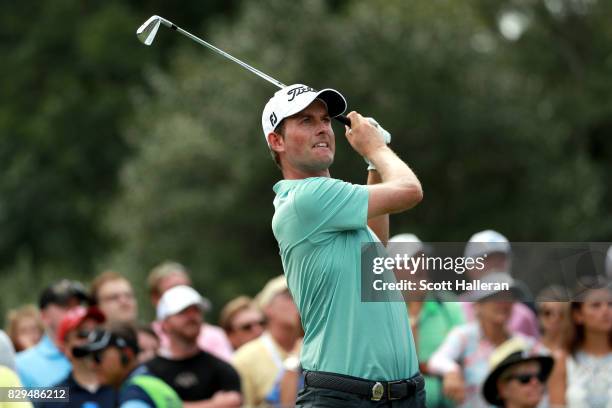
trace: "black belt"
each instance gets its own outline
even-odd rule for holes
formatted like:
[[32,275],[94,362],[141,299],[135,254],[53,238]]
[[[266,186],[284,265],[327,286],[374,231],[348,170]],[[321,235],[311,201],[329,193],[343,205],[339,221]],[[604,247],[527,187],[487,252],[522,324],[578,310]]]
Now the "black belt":
[[407,398],[413,396],[420,390],[424,388],[424,378],[419,374],[409,379],[396,381],[372,381],[354,377],[339,374],[313,371],[308,371],[305,375],[305,384],[312,387],[329,389],[358,395],[369,398],[374,401],[387,400],[397,400]]

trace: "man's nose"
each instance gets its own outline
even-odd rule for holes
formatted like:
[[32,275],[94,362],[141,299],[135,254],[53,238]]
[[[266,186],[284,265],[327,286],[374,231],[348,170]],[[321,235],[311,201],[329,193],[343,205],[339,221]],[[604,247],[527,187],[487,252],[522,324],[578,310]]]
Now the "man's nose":
[[317,124],[317,134],[323,134],[321,133],[330,134],[333,132],[330,121],[319,120]]

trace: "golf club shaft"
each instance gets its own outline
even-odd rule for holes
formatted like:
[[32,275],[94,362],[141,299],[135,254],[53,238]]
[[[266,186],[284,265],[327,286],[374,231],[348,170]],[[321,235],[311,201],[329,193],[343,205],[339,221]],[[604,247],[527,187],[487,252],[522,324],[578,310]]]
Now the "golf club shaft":
[[[172,29],[180,33],[207,48],[229,59],[262,78],[282,89],[286,86],[286,85],[279,81],[253,67],[227,53],[224,51],[205,41],[183,29],[171,22],[162,18],[162,23]],[[350,119],[343,115],[339,115],[334,118],[345,125],[350,127]]]

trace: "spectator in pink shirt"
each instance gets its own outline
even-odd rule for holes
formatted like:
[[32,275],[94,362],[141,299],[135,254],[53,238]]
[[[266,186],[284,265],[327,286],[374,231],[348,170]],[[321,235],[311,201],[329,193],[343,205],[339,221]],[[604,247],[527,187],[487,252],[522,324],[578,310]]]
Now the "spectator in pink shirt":
[[[501,272],[510,273],[511,267],[511,250],[509,242],[506,237],[494,230],[484,230],[473,235],[468,242],[466,246],[464,256],[474,258],[487,255],[484,261],[484,268],[480,269],[472,268],[467,271],[467,276],[473,280],[478,280],[492,273]],[[508,323],[508,330],[512,333],[520,333],[530,337],[539,338],[539,332],[537,319],[534,312],[526,305],[520,302],[516,302],[512,308],[511,314]],[[475,317],[473,303],[467,302],[463,303],[465,318],[469,321],[474,321]],[[516,281],[517,286],[524,292],[526,292],[525,285]],[[523,293],[524,300],[529,297],[530,293]],[[468,300],[461,296],[461,300]]]
[[[152,304],[156,308],[159,301],[164,292],[173,287],[181,285],[193,286],[188,270],[182,265],[176,262],[165,262],[152,269],[147,280]],[[204,322],[203,322],[197,342],[201,349],[208,352],[225,361],[231,361],[233,353],[232,347],[224,331],[220,327]],[[169,340],[167,336],[161,329],[161,322],[156,321],[152,323],[152,327],[160,340],[159,355],[166,357],[172,357],[169,347]],[[211,307],[210,301],[204,297],[203,302],[203,308],[204,312],[209,311]]]

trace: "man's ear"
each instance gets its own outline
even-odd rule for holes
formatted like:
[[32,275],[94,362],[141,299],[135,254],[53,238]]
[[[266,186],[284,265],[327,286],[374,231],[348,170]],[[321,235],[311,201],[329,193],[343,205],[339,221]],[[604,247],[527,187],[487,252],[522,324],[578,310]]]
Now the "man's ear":
[[284,138],[281,134],[274,132],[270,132],[267,136],[267,140],[271,150],[278,152],[284,151]]

